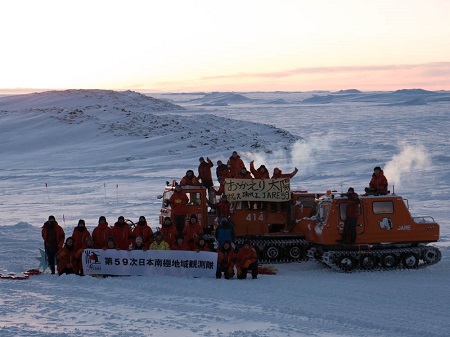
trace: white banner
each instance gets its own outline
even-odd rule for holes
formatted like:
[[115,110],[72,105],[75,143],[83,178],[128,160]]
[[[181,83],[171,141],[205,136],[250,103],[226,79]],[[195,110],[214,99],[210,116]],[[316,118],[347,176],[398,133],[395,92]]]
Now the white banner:
[[217,253],[213,252],[180,251],[160,250],[149,250],[145,251],[137,250],[133,251],[119,250],[85,249],[82,258],[83,270],[85,275],[117,275],[121,276],[138,275],[169,275],[193,277],[215,277],[217,258]]
[[241,179],[227,178],[225,181],[225,193],[227,196],[229,201],[276,201],[274,202],[288,201],[291,199],[290,186],[290,178],[266,179]]

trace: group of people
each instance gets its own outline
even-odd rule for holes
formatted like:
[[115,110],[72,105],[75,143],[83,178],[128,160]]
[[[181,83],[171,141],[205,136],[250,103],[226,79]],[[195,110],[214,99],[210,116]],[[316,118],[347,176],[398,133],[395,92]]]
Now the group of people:
[[[360,200],[358,194],[355,192],[353,187],[349,187],[347,193],[344,195],[347,196],[346,213],[346,218],[344,222],[344,226],[343,231],[342,238],[339,242],[346,244],[351,244],[355,243],[356,239],[357,233],[356,233],[357,221],[359,214],[359,210]],[[365,188],[365,195],[385,195],[389,193],[388,188],[388,182],[380,166],[375,167],[368,187]]]
[[[192,214],[187,225],[179,232],[169,216],[165,218],[160,230],[154,233],[144,216],[140,217],[134,229],[126,222],[123,216],[119,216],[117,221],[111,228],[103,215],[101,216],[91,235],[85,224],[84,220],[80,219],[71,236],[66,239],[64,230],[58,223],[52,214],[42,227],[42,233],[48,264],[52,274],[74,274],[83,275],[81,259],[84,249],[90,248],[95,249],[142,250],[165,250],[202,251],[215,251],[203,236],[203,228],[198,221],[196,214]],[[216,237],[219,243],[218,256],[217,279],[223,273],[227,279],[233,277],[233,271],[236,266],[238,278],[246,278],[248,270],[252,271],[253,278],[257,278],[257,254],[248,242],[236,253],[233,248],[234,230],[225,216],[216,230]]]
[[224,164],[222,160],[217,160],[216,176],[220,186],[219,190],[215,190],[211,170],[214,165],[209,157],[206,158],[202,157],[199,158],[198,175],[197,177],[192,169],[188,170],[185,175],[180,181],[179,185],[184,186],[203,186],[207,189],[210,202],[215,194],[221,195],[224,189],[220,190],[223,184],[223,180],[227,178],[248,179],[292,178],[297,174],[298,170],[296,167],[292,173],[284,173],[278,167],[274,168],[272,176],[270,176],[269,172],[265,165],[261,165],[256,170],[253,159],[250,163],[250,171],[248,170],[243,161],[236,151],[233,151],[226,164]]

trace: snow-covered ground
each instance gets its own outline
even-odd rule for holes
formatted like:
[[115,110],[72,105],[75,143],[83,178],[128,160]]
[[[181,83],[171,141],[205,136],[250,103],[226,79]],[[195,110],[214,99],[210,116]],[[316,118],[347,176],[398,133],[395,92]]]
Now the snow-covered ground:
[[340,191],[352,186],[360,193],[367,184],[374,166],[382,166],[395,192],[408,199],[412,215],[431,215],[441,226],[441,263],[424,269],[340,274],[314,262],[275,265],[278,275],[262,275],[256,280],[225,280],[173,277],[134,277],[98,278],[43,274],[24,280],[0,280],[0,336],[344,336],[448,336],[450,329],[450,247],[450,153],[448,134],[450,127],[450,93],[415,90],[362,93],[357,91],[301,93],[208,93],[151,95],[165,102],[132,92],[71,90],[0,98],[0,178],[1,182],[0,271],[21,272],[38,266],[38,247],[43,247],[39,229],[50,214],[54,214],[69,236],[80,218],[85,219],[89,230],[93,229],[100,215],[105,215],[111,224],[121,215],[134,220],[144,214],[151,226],[156,228],[160,202],[156,199],[166,180],[180,179],[187,169],[197,169],[199,156],[225,160],[237,149],[247,164],[251,159],[272,169],[277,166],[288,172],[298,166],[299,172],[292,182],[293,187],[321,192],[331,188]]

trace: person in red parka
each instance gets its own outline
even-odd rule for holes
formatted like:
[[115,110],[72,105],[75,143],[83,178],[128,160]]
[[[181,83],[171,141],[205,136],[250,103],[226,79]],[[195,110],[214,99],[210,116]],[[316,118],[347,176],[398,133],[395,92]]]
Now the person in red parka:
[[176,240],[179,235],[178,231],[172,221],[170,217],[165,217],[160,231],[163,236],[164,240],[171,246],[175,243]]
[[284,174],[282,172],[277,166],[273,171],[272,179],[283,178],[293,178],[296,174],[298,171],[299,170],[295,167],[294,171],[290,173]]
[[181,179],[180,184],[182,186],[200,186],[200,183],[198,179],[195,175],[193,170],[187,170],[186,173],[186,175]]
[[214,166],[212,162],[208,156],[205,161],[204,157],[200,157],[199,160],[200,163],[198,167],[198,177],[201,181],[202,185],[207,188],[213,186],[213,183],[211,169]]
[[248,270],[251,270],[253,280],[256,279],[258,274],[258,269],[257,254],[251,245],[249,241],[245,241],[243,247],[239,249],[236,255],[237,279],[246,279]]
[[47,261],[52,274],[55,274],[55,267],[57,256],[57,252],[63,247],[65,236],[64,230],[62,228],[58,223],[53,215],[50,215],[48,219],[44,224],[41,231],[42,237],[44,241],[45,252],[47,257]]
[[235,150],[234,152],[233,150],[232,156],[228,159],[227,166],[229,167],[230,175],[231,178],[236,178],[244,166],[245,168],[245,166],[242,160]]
[[120,250],[128,250],[133,247],[131,246],[132,242],[132,231],[130,226],[126,223],[124,217],[119,215],[118,220],[112,228],[114,241],[115,243],[115,248],[119,249]]
[[77,262],[79,269],[79,274],[80,276],[84,276],[82,261],[84,249],[93,248],[94,242],[92,236],[87,236],[89,237],[86,237],[84,242],[82,246],[77,250],[75,254],[75,258]]
[[355,243],[356,239],[356,231],[357,221],[359,214],[359,206],[360,202],[357,192],[356,194],[351,186],[345,195],[347,196],[346,213],[346,217],[343,230],[342,239],[340,242],[344,243],[348,243],[350,244]]
[[186,215],[187,210],[185,205],[189,202],[189,198],[180,185],[176,185],[173,193],[169,199],[169,203],[171,208],[171,215],[173,219],[175,225],[180,235],[185,227],[185,221]]
[[78,261],[75,256],[77,252],[74,248],[74,241],[72,237],[67,237],[64,247],[59,250],[57,254],[58,262],[58,273],[60,277],[63,274],[77,274],[79,271]]
[[368,194],[381,195],[386,195],[388,192],[388,182],[381,167],[377,166],[378,167],[375,167],[368,188],[365,188],[365,192]]
[[197,243],[199,239],[203,234],[203,229],[199,222],[198,223],[197,215],[193,213],[190,217],[188,225],[187,224],[183,230],[184,240],[188,246],[190,251],[191,250],[195,250],[195,246]]
[[98,249],[102,249],[107,246],[107,241],[108,237],[112,237],[113,233],[106,220],[105,216],[100,216],[98,226],[94,228],[92,235],[94,242],[94,248]]
[[216,279],[220,279],[223,272],[225,279],[229,279],[233,278],[234,274],[235,257],[235,253],[234,249],[231,244],[231,242],[227,240],[223,244],[217,248],[218,257],[216,275]]
[[269,173],[265,165],[259,165],[261,166],[257,169],[255,169],[254,165],[254,161],[253,159],[250,163],[250,170],[254,177],[254,178],[259,179],[269,179],[270,177]]
[[182,235],[180,236],[179,236],[175,242],[170,248],[170,250],[177,250],[188,251],[190,247],[185,243],[184,238]]
[[218,160],[217,162],[216,175],[218,180],[220,178],[218,177],[229,178],[231,177],[230,172],[228,165],[224,164],[221,160]]
[[74,228],[73,232],[72,237],[74,241],[74,247],[75,251],[78,251],[85,243],[86,238],[91,235],[90,234],[85,225],[85,221],[81,218],[78,222],[78,225]]
[[140,216],[138,221],[135,227],[132,232],[132,237],[134,241],[137,237],[141,237],[143,241],[144,246],[148,249],[148,248],[153,241],[153,237],[154,235],[152,229],[148,225],[145,217],[144,216]]
[[213,203],[208,202],[208,204],[211,208],[216,210],[216,215],[220,220],[223,216],[224,217],[228,218],[231,214],[231,204],[228,200],[227,196],[223,193],[219,202],[213,204]]

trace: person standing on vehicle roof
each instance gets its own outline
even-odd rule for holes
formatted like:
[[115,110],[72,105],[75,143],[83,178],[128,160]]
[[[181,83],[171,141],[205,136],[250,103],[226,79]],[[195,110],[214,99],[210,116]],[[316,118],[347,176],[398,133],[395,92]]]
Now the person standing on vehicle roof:
[[175,226],[180,234],[182,233],[185,226],[187,211],[186,206],[189,200],[188,196],[182,189],[181,185],[176,185],[173,193],[169,199],[169,203],[171,208],[171,213]]
[[58,223],[53,215],[49,215],[48,220],[44,224],[42,228],[42,237],[44,241],[45,252],[47,257],[47,261],[50,268],[52,274],[55,274],[55,266],[57,257],[57,253],[63,246],[65,238],[65,233],[61,226]]
[[359,208],[360,202],[357,192],[356,194],[351,186],[345,195],[347,196],[346,213],[346,217],[343,230],[342,239],[340,242],[345,243],[351,244],[355,243],[357,234],[356,233],[357,220],[359,215]]
[[231,176],[230,173],[229,166],[225,164],[220,160],[217,161],[216,175],[218,180],[219,180],[219,177],[228,178],[232,177]]
[[245,165],[239,155],[238,155],[236,151],[233,151],[232,155],[228,160],[227,164],[229,168],[231,178],[236,178],[241,170],[245,167]]
[[200,163],[198,167],[198,173],[199,171],[198,177],[201,181],[202,185],[207,189],[208,195],[208,200],[213,200],[214,196],[214,192],[212,188],[213,186],[213,182],[212,178],[211,169],[214,166],[212,162],[208,156],[205,161],[204,157],[200,157],[199,160]]

